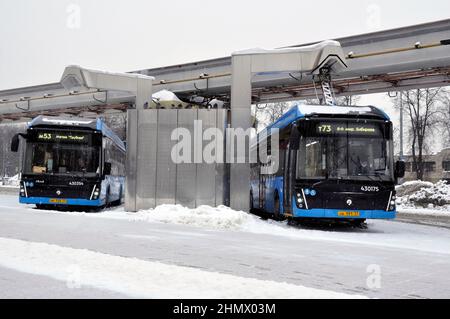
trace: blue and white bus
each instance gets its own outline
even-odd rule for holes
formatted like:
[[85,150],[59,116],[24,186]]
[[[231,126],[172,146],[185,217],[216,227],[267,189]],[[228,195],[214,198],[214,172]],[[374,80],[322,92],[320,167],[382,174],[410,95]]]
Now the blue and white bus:
[[105,125],[101,119],[67,118],[57,117],[39,116],[29,123],[27,132],[14,136],[11,146],[12,152],[18,152],[20,137],[25,139],[23,166],[21,170],[20,193],[20,203],[27,204],[33,204],[42,209],[76,207],[99,208],[111,205],[120,205],[124,192],[125,164],[126,152],[125,145],[121,139]]
[[[366,219],[392,219],[396,217],[396,199],[395,186],[398,178],[404,177],[404,162],[394,163],[393,144],[393,126],[387,114],[374,107],[348,107],[299,105],[289,111],[259,136],[271,136],[275,129],[279,129],[279,158],[270,160],[279,160],[278,171],[270,175],[262,175],[261,170],[261,160],[252,165],[250,197],[250,206],[252,210],[257,210],[272,214],[277,218],[287,218],[312,221],[322,220],[343,221],[362,226]],[[264,141],[260,137],[253,147],[260,147]],[[267,137],[268,153],[274,153]]]

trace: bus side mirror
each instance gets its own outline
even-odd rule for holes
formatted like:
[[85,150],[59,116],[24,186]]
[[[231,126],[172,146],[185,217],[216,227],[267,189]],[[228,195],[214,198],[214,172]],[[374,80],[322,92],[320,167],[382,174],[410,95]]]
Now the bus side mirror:
[[291,133],[289,141],[290,149],[293,150],[297,150],[299,149],[300,137],[300,133],[297,124],[294,123],[291,130]]
[[104,173],[105,177],[107,175],[111,175],[112,165],[110,162],[105,162],[104,165]]
[[20,141],[20,136],[24,136],[23,135],[19,133],[19,134],[14,135],[13,139],[12,137],[11,148],[11,152],[15,152],[14,153],[18,152]]
[[395,167],[395,175],[396,179],[403,178],[405,177],[406,166],[404,161],[397,161]]

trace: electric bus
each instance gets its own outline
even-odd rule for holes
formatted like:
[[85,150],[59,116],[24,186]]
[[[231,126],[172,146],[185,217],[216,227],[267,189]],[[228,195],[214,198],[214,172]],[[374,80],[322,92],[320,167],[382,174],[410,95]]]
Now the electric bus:
[[[296,220],[346,222],[357,225],[363,225],[367,219],[394,219],[396,215],[396,198],[395,187],[398,179],[404,177],[405,169],[404,161],[394,163],[393,144],[393,126],[387,114],[374,107],[351,107],[300,105],[294,107],[277,121],[262,132],[252,147],[252,151],[258,151],[261,146],[267,147],[268,159],[263,162],[259,156],[257,162],[251,165],[250,209],[272,214],[277,218],[288,218]],[[274,152],[270,145],[272,134],[278,134],[278,152]],[[264,165],[278,167],[277,171],[263,174],[261,169]]]
[[125,165],[126,150],[124,142],[99,119],[70,118],[39,116],[30,122],[26,133],[21,133],[14,136],[11,145],[11,150],[17,153],[21,137],[25,140],[23,165],[21,169],[20,191],[19,200],[21,204],[33,204],[42,209],[77,207],[88,208],[102,208],[106,206],[121,204],[124,191]]

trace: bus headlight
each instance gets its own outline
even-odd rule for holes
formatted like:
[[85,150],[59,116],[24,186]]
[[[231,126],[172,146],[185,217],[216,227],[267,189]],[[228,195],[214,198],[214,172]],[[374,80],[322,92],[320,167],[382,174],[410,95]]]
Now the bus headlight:
[[99,198],[100,193],[100,189],[98,188],[96,188],[93,194],[93,199],[96,200]]
[[297,207],[300,209],[304,209],[305,205],[305,199],[303,197],[302,193],[297,193],[297,197],[296,199],[297,203]]

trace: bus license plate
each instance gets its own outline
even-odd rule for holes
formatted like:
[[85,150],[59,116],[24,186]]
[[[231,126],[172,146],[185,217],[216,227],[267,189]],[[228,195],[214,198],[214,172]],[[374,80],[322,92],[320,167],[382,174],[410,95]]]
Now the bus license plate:
[[360,217],[360,212],[338,212],[338,216],[341,217]]
[[67,200],[63,199],[50,199],[50,203],[59,204],[67,204]]

